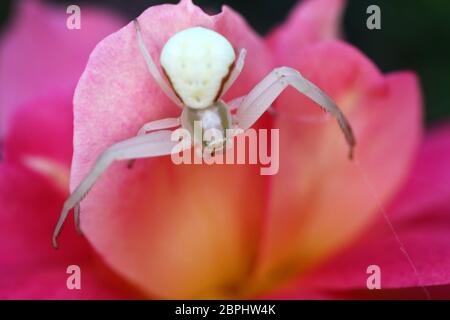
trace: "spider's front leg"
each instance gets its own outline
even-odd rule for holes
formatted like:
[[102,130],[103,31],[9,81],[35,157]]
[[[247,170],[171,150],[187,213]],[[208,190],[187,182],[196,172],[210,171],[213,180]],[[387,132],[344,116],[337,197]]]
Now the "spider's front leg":
[[[139,130],[137,134],[137,136],[139,136],[147,134],[153,131],[168,129],[174,128],[180,126],[180,118],[164,118],[166,119],[162,119],[149,122],[144,124]],[[132,168],[136,160],[132,159],[127,162],[127,166],[130,170]]]
[[[153,157],[171,154],[178,142],[171,141],[171,137],[172,131],[156,131],[146,135],[137,136],[127,140],[115,144],[102,153],[89,173],[81,182],[65,202],[60,216],[53,233],[52,241],[55,248],[58,248],[57,238],[66,219],[71,209],[75,207],[75,223],[79,224],[79,204],[94,184],[99,177],[114,161]],[[79,230],[79,225],[77,227]]]
[[146,134],[152,131],[168,129],[173,128],[180,126],[180,118],[164,118],[166,119],[162,119],[149,122],[143,125],[139,130],[137,134],[138,136]]
[[148,70],[162,90],[166,95],[171,100],[178,106],[182,108],[183,104],[170,87],[162,76],[152,58],[145,45],[139,22],[136,18],[133,22],[135,27],[137,37],[137,41],[139,49],[146,63]]
[[344,134],[346,140],[349,147],[349,157],[352,158],[353,154],[353,149],[356,143],[351,126],[342,112],[336,104],[321,90],[315,85],[303,77],[297,70],[287,67],[281,67],[275,69],[270,73],[245,96],[239,108],[237,109],[236,122],[239,128],[246,129],[252,126],[271,105],[276,98],[281,94],[286,87],[290,85],[308,97],[315,102],[322,108],[336,118],[339,125]]

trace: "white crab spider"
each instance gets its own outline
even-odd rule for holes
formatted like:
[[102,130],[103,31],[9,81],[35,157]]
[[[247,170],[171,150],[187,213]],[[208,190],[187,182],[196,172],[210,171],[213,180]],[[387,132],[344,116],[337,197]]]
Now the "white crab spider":
[[[138,46],[146,63],[150,73],[168,97],[177,105],[182,108],[181,116],[177,118],[169,118],[150,122],[143,125],[137,136],[115,144],[102,153],[89,173],[71,194],[65,202],[60,216],[53,233],[53,247],[58,248],[57,238],[70,210],[74,208],[75,224],[79,232],[79,204],[98,178],[113,161],[120,160],[134,161],[134,159],[167,155],[174,153],[174,146],[178,143],[170,139],[172,131],[164,130],[181,126],[192,133],[194,120],[200,121],[204,130],[217,129],[224,133],[226,129],[234,128],[249,129],[271,105],[287,86],[291,86],[311,99],[336,118],[350,148],[350,158],[355,142],[351,128],[344,115],[333,101],[315,85],[306,79],[297,71],[288,67],[277,67],[271,72],[245,96],[226,103],[221,98],[237,78],[243,68],[246,50],[241,48],[237,60],[233,48],[226,38],[214,31],[201,27],[193,27],[178,32],[169,39],[161,51],[160,62],[169,82],[160,74],[145,46],[138,21],[134,20]],[[198,142],[194,134],[190,147],[203,141]],[[236,113],[232,114],[233,109],[237,109]]]

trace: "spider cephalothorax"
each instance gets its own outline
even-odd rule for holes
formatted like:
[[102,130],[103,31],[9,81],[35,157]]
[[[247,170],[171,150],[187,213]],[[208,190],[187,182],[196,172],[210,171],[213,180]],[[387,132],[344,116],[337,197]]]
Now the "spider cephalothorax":
[[135,20],[137,43],[151,75],[170,99],[182,109],[180,117],[157,120],[144,124],[136,136],[113,145],[102,153],[89,173],[66,200],[53,234],[53,245],[57,248],[57,238],[70,210],[74,208],[75,223],[79,231],[79,204],[101,174],[116,160],[125,160],[132,161],[139,158],[153,157],[172,154],[181,151],[175,147],[178,142],[171,139],[171,128],[182,127],[190,132],[192,139],[188,147],[198,144],[205,144],[204,139],[195,134],[194,125],[199,123],[203,132],[213,129],[221,133],[222,139],[206,142],[206,146],[221,149],[225,140],[234,137],[227,134],[228,129],[240,129],[235,132],[241,132],[251,127],[271,105],[287,86],[291,86],[311,99],[336,118],[350,147],[350,158],[355,142],[350,125],[340,110],[332,100],[316,86],[305,78],[296,70],[286,67],[280,67],[273,70],[244,97],[239,97],[227,103],[221,99],[236,79],[243,68],[246,50],[241,48],[238,55],[227,39],[215,31],[200,27],[187,28],[173,35],[161,50],[160,63],[166,77],[161,75],[145,46],[138,21]]

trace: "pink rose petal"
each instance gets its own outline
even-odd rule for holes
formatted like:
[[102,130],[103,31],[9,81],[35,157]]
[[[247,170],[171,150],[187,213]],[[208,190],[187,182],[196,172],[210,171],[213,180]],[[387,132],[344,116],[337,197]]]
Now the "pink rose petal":
[[420,117],[420,90],[415,76],[410,73],[396,73],[383,77],[366,57],[350,46],[339,42],[325,42],[308,48],[297,54],[298,61],[295,67],[333,98],[348,117],[354,129],[357,142],[354,162],[347,158],[348,149],[335,121],[316,115],[314,121],[302,120],[302,115],[310,113],[318,106],[292,90],[286,93],[278,100],[277,105],[280,115],[274,126],[280,128],[280,172],[272,178],[270,208],[265,229],[260,274],[269,284],[308,268],[353,239],[364,230],[365,226],[379,213],[378,206],[391,198],[404,180],[416,149],[421,132]]
[[304,48],[318,42],[337,38],[340,33],[340,24],[345,4],[345,0],[303,0],[291,12],[287,20],[281,26],[277,28],[268,36],[267,41],[280,62],[284,65],[288,65],[295,64],[297,60],[296,54]]
[[409,256],[417,269],[417,276],[412,268],[387,224],[383,219],[371,228],[369,233],[343,253],[337,256],[312,274],[308,282],[310,286],[325,287],[334,290],[345,288],[364,288],[367,277],[365,271],[368,265],[375,264],[380,266],[382,274],[382,288],[392,288],[445,285],[450,284],[450,190],[448,186],[450,151],[450,127],[447,126],[431,132],[421,147],[419,155],[411,171],[411,175],[406,184],[395,198],[391,206],[386,209],[392,223]]
[[72,96],[73,90],[87,61],[88,55],[98,41],[111,32],[118,29],[121,24],[120,18],[86,6],[82,6],[82,24],[80,30],[69,30],[66,26],[66,21],[69,16],[66,12],[66,7],[52,7],[45,5],[40,1],[20,1],[16,8],[17,14],[11,22],[0,41],[0,137],[8,125],[7,119],[11,111],[36,97],[50,96],[56,92]]
[[[0,243],[0,299],[96,299],[133,297],[133,291],[129,289],[107,270],[102,265],[93,255],[87,243],[74,232],[73,224],[69,223],[65,229],[65,233],[62,237],[67,246],[57,251],[52,248],[50,237],[57,213],[64,200],[65,195],[51,187],[47,180],[16,166],[0,164],[0,232],[2,239]],[[68,290],[66,284],[68,275],[66,271],[68,266],[74,264],[80,266],[82,290]]]
[[[369,290],[365,289],[353,290],[339,290],[327,289],[315,291],[309,291],[304,289],[303,284],[298,287],[278,294],[263,297],[263,299],[290,300],[355,300],[423,300],[428,297],[424,295],[424,291],[418,287],[413,287],[397,289]],[[450,296],[450,286],[431,286],[426,288],[432,300],[444,299],[448,300]]]
[[[116,298],[133,296],[127,285],[123,284],[95,258],[87,242],[74,232],[73,224],[69,222],[62,239],[68,246],[56,252],[52,247],[50,238],[58,213],[67,194],[69,166],[72,154],[72,101],[73,90],[94,44],[121,24],[118,18],[85,6],[82,9],[82,30],[70,30],[66,29],[66,7],[46,7],[39,1],[21,1],[17,7],[18,13],[5,33],[0,44],[0,135],[3,141],[4,163],[0,165],[0,232],[2,239],[0,246],[0,298],[16,299],[85,298]],[[82,270],[82,290],[68,290],[66,286],[66,267],[72,264],[78,264]]]
[[427,133],[426,141],[422,147],[407,183],[403,188],[390,208],[390,212],[394,214],[397,219],[401,219],[404,214],[410,220],[413,213],[420,214],[423,212],[444,206],[449,203],[450,195],[450,172],[449,168],[450,158],[450,125],[443,126],[434,128]]
[[[34,100],[12,112],[9,121],[9,128],[4,139],[4,155],[7,161],[16,163],[27,164],[27,159],[44,159],[58,164],[67,170],[67,180],[72,156],[72,145],[73,119],[71,107],[72,104],[70,96],[64,95],[60,96],[54,95],[53,96]],[[69,189],[67,184],[65,190]]]

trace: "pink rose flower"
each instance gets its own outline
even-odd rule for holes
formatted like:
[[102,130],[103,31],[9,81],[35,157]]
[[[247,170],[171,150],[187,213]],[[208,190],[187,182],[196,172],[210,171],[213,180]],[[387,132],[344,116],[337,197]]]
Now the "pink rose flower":
[[[255,33],[238,13],[225,6],[219,15],[210,16],[187,0],[177,5],[152,6],[139,17],[145,42],[156,62],[163,44],[177,31],[193,26],[204,26],[223,34],[235,47],[248,49],[245,69],[225,97],[225,101],[244,95],[276,66],[292,66],[332,97],[348,117],[358,138],[354,162],[347,159],[348,150],[335,122],[317,112],[315,104],[290,88],[274,102],[278,117],[264,116],[255,127],[280,129],[280,171],[275,176],[260,176],[259,167],[248,165],[174,165],[168,157],[140,160],[131,171],[122,163],[116,163],[102,176],[81,204],[81,225],[85,239],[75,233],[72,222],[63,229],[58,252],[51,249],[51,232],[70,188],[77,186],[101,152],[113,143],[134,136],[143,123],[180,114],[152,79],[138,50],[133,23],[124,25],[117,17],[83,7],[81,31],[65,29],[66,10],[45,7],[37,2],[21,2],[18,15],[0,42],[0,137],[4,144],[0,166],[0,298],[92,299],[101,298],[273,298],[277,299],[322,298],[427,298],[450,297],[450,126],[442,126],[424,133],[421,121],[422,103],[419,83],[413,72],[381,73],[371,61],[351,45],[337,39],[344,1],[308,0],[296,7],[286,22],[264,39]],[[74,263],[82,269],[82,290],[68,290],[66,268]],[[382,274],[380,290],[367,290],[367,267],[377,264]]]

